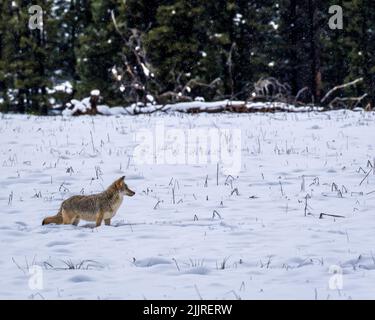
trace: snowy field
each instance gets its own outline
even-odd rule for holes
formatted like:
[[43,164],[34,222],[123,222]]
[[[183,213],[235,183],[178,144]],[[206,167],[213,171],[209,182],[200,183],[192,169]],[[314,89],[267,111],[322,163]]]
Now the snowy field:
[[[151,116],[41,117],[18,115],[0,115],[0,201],[1,205],[0,226],[0,299],[316,299],[375,299],[375,175],[372,169],[375,157],[375,113],[337,111],[328,113],[285,114],[155,115]],[[138,136],[147,131],[157,135],[161,127],[167,132],[166,145],[159,144],[160,151],[173,153],[174,145],[182,142],[168,138],[168,131],[188,133],[198,129],[204,142],[206,128],[224,130],[224,140],[239,131],[242,143],[233,158],[241,169],[230,175],[223,162],[169,164],[159,159],[157,154],[143,154],[155,164],[143,164],[133,155],[140,150]],[[43,217],[57,214],[61,201],[72,195],[100,192],[122,174],[136,195],[125,199],[111,225],[93,228],[92,223],[81,221],[78,227],[67,225],[41,225]],[[196,151],[207,154],[201,143]]]

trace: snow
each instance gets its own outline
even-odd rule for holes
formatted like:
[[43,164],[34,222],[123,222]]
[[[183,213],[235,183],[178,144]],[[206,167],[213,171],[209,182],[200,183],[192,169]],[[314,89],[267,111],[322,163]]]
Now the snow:
[[[0,115],[0,171],[1,177],[0,200],[2,207],[0,228],[1,250],[0,298],[44,299],[199,299],[198,290],[203,299],[373,299],[373,284],[375,280],[374,246],[373,235],[375,227],[375,175],[371,170],[375,160],[374,139],[375,113],[343,111],[299,113],[209,114],[160,114],[133,116],[121,115],[124,108],[111,108],[118,111],[117,116],[43,117],[23,115]],[[136,195],[125,199],[111,225],[93,229],[91,223],[82,221],[78,227],[67,225],[40,226],[42,219],[57,212],[61,201],[75,194],[100,192],[122,174]],[[229,176],[223,173],[224,163],[220,162],[218,179],[216,162],[169,165],[158,156],[170,154],[177,142],[173,139],[180,133],[207,130],[214,129],[224,133],[224,142],[238,129],[241,133],[241,170]],[[159,142],[153,164],[138,164],[133,153],[143,142],[136,137],[149,134],[156,139],[159,128],[164,130],[166,145]],[[42,273],[40,287],[31,281],[33,266]],[[341,215],[345,218],[319,217],[321,213]],[[342,278],[342,290],[330,289],[335,283],[339,285]],[[199,144],[196,153],[208,149]],[[311,196],[308,201],[305,214],[306,194]]]
[[205,102],[205,101],[204,97],[195,97],[195,99],[193,100],[201,102]]
[[94,90],[92,90],[90,94],[92,95],[90,96],[99,96],[100,95],[100,91],[96,89]]
[[68,106],[62,113],[63,116],[72,116],[75,112],[79,111],[83,113],[84,113],[91,109],[90,99],[91,98],[87,97],[80,101],[76,99],[72,99],[69,105]]
[[[152,103],[145,106],[142,102],[125,107],[121,107],[111,108],[105,105],[102,106],[97,110],[104,115],[133,114],[145,113],[162,112],[164,113],[187,112],[192,109],[198,109],[202,112],[211,112],[229,106],[238,107],[245,106],[250,111],[262,111],[263,109],[272,110],[295,112],[323,111],[323,107],[311,106],[298,106],[277,102],[255,102],[248,102],[242,101],[226,100],[211,102],[205,102],[203,97],[197,97],[191,102],[184,102],[171,104],[161,105],[156,104],[151,95],[146,95],[147,99]],[[77,109],[84,113],[91,108],[89,102],[90,98],[85,98],[81,101],[73,99],[70,106],[61,113],[65,116],[72,116]],[[121,85],[120,90],[124,91],[125,87]],[[178,96],[182,96],[181,92]],[[74,108],[72,110],[71,104]]]
[[148,94],[146,97],[149,102],[153,103],[155,100],[155,99],[152,95]]
[[47,92],[48,94],[52,94],[58,92],[64,92],[68,94],[72,94],[73,90],[73,87],[71,83],[72,82],[66,81],[61,83],[57,85],[56,85],[51,89],[47,88]]
[[232,101],[227,100],[223,101],[211,102],[206,102],[202,103],[201,101],[188,102],[182,103],[173,104],[169,104],[165,106],[165,109],[173,109],[173,111],[185,111],[192,108],[199,108],[203,110],[210,110],[215,109],[221,106],[230,104],[235,105],[240,105],[244,103],[243,101]]
[[116,76],[118,72],[117,71],[116,67],[114,65],[111,70],[112,74]]
[[146,66],[144,63],[141,63],[142,68],[144,73],[146,77],[149,77],[151,72],[150,71]]
[[273,27],[274,30],[278,30],[279,26],[278,24],[273,21],[272,20],[269,24]]
[[106,116],[115,115],[128,114],[128,112],[122,107],[115,107],[109,108],[108,106],[104,105],[98,105],[97,108],[98,112],[103,115],[108,115]]
[[241,24],[245,24],[246,22],[246,20],[241,18],[243,18],[243,15],[239,13],[237,13],[233,19],[234,22],[237,27],[241,22]]

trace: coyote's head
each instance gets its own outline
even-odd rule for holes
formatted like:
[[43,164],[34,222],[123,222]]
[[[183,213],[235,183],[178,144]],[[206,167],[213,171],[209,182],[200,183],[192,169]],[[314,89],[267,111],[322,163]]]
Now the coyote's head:
[[135,192],[128,188],[128,187],[124,180],[125,178],[125,176],[123,176],[115,182],[115,185],[118,191],[122,193],[124,195],[130,196],[134,196]]

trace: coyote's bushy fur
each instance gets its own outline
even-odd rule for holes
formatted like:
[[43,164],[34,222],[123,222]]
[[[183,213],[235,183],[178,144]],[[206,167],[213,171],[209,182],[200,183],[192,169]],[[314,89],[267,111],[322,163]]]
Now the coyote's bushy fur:
[[55,216],[47,217],[43,220],[42,225],[53,223],[60,224],[69,224],[78,225],[80,219],[88,221],[96,221],[96,227],[100,226],[104,219],[105,225],[110,225],[111,218],[114,216],[122,203],[124,195],[132,196],[136,193],[129,189],[124,180],[125,176],[121,178],[112,183],[104,192],[98,194],[73,196],[62,202],[59,212]]

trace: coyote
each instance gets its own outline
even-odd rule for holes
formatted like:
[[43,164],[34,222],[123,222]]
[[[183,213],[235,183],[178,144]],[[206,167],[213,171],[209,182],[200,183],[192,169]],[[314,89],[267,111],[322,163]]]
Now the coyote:
[[96,221],[96,227],[99,227],[104,219],[105,225],[110,225],[111,218],[114,216],[122,203],[124,195],[132,196],[136,193],[129,189],[124,180],[124,176],[114,182],[103,192],[98,194],[73,196],[62,202],[59,212],[55,216],[47,217],[43,220],[42,225],[53,223],[60,224],[69,224],[78,225],[80,219],[88,221]]

